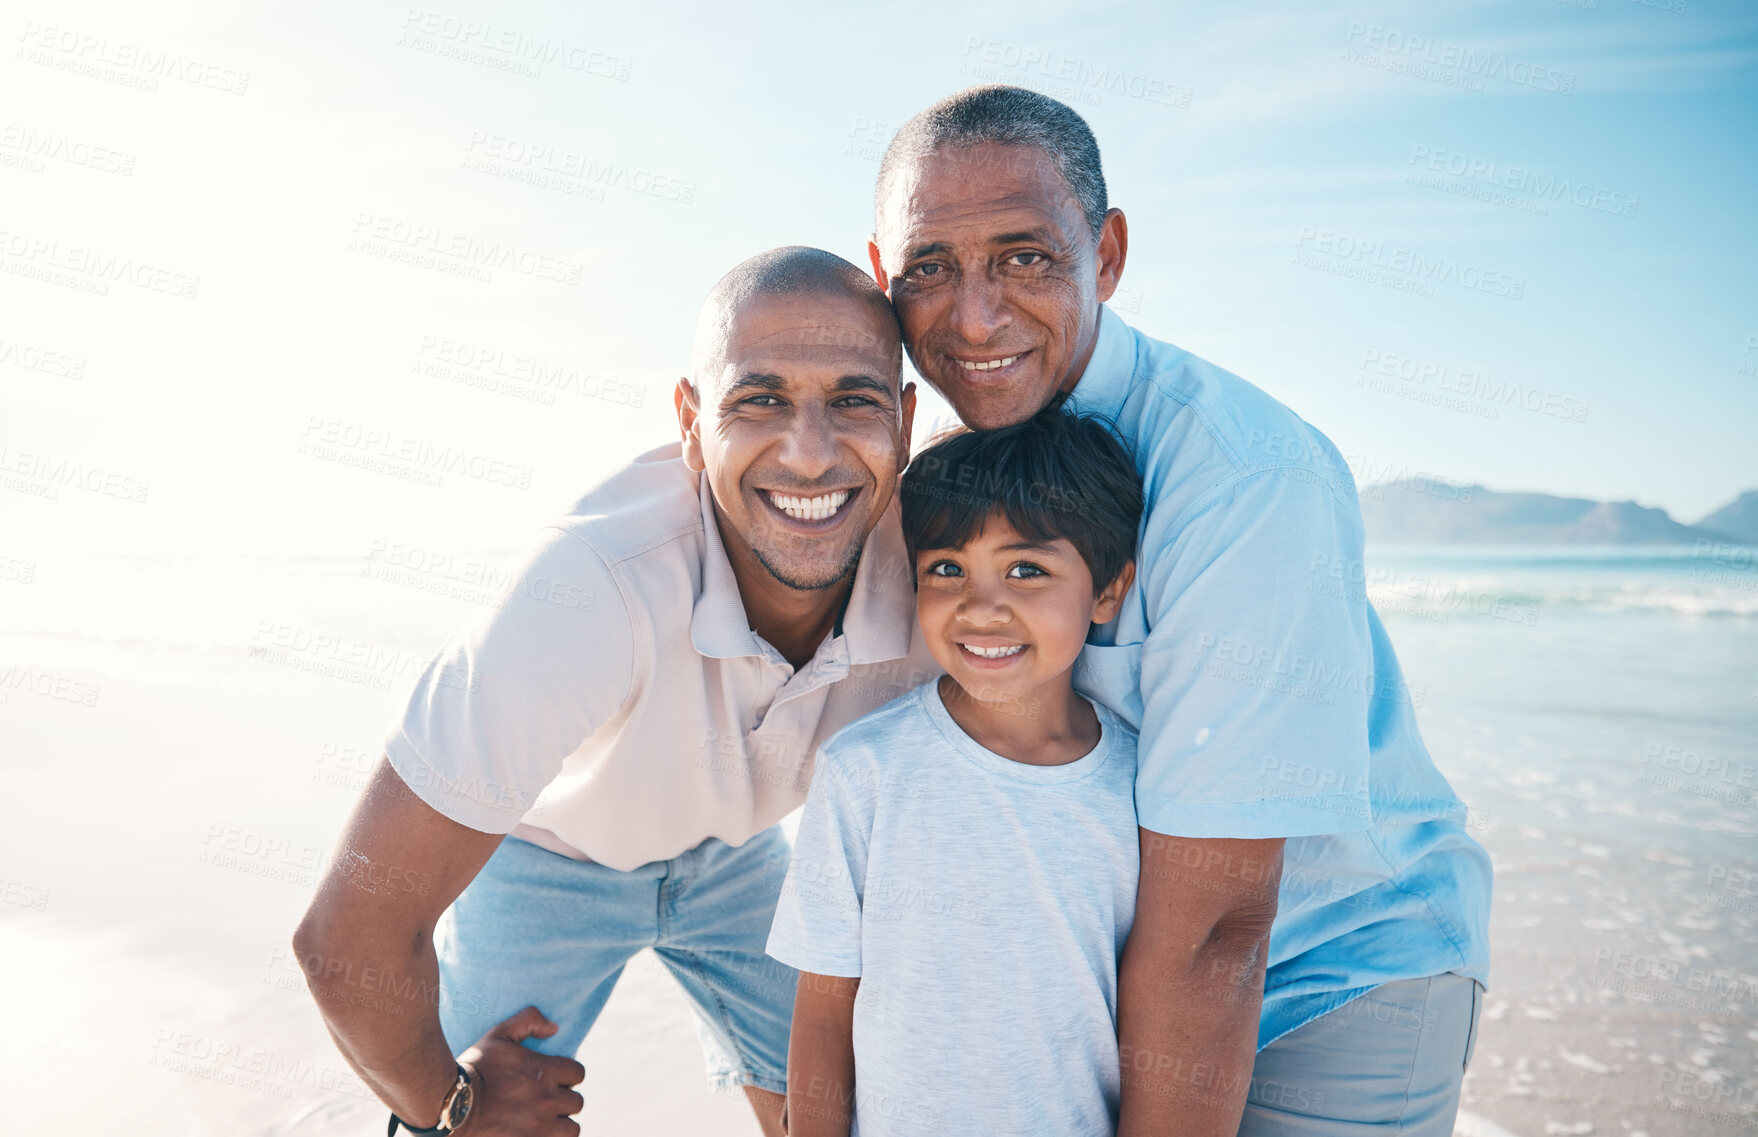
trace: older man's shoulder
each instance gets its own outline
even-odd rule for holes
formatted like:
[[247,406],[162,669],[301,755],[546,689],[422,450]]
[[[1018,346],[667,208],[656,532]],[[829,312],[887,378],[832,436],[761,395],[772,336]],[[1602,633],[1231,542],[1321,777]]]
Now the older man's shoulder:
[[1328,437],[1271,394],[1242,377],[1184,349],[1136,331],[1138,389],[1152,405],[1142,409],[1152,417],[1176,417],[1185,420],[1179,432],[1185,445],[1208,442],[1227,465],[1242,473],[1274,467],[1311,466],[1331,471],[1343,466],[1343,459]]
[[556,524],[596,549],[607,561],[613,563],[635,557],[684,536],[701,534],[702,524],[699,475],[683,462],[680,443],[674,442],[645,452],[589,489]]

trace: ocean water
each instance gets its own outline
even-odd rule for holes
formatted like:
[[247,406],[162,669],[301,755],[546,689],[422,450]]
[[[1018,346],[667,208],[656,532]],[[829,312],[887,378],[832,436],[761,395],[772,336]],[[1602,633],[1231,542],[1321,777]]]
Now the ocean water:
[[[1685,1134],[1758,1132],[1758,551],[1715,546],[1659,549],[1373,549],[1351,586],[1373,599],[1398,650],[1428,747],[1471,809],[1471,828],[1496,862],[1492,984],[1465,1095],[1462,1134]],[[103,557],[0,563],[0,777],[14,804],[0,827],[0,869],[13,884],[0,931],[40,919],[61,938],[114,934],[141,955],[223,903],[232,917],[200,960],[204,991],[257,982],[308,891],[215,870],[208,851],[240,825],[288,848],[325,848],[424,658],[458,623],[487,613],[510,578],[513,552],[383,548],[358,557],[220,558]],[[74,853],[47,857],[43,845],[95,818],[128,845],[135,868],[186,899],[176,912]],[[259,1100],[214,1089],[213,1116],[252,1117]],[[120,1059],[137,1064],[166,1029],[155,1019]],[[213,1014],[247,1033],[260,1004]],[[328,1089],[298,1086],[300,1109],[322,1111]],[[275,995],[274,1015],[305,1014],[297,991]],[[41,894],[44,911],[13,911]]]
[[1382,615],[1414,692],[1420,690],[1419,720],[1431,752],[1470,807],[1472,829],[1496,862],[1492,981],[1463,1105],[1478,1133],[1555,1134],[1702,1134],[1758,1131],[1758,558],[1750,549],[1370,549],[1364,585]]

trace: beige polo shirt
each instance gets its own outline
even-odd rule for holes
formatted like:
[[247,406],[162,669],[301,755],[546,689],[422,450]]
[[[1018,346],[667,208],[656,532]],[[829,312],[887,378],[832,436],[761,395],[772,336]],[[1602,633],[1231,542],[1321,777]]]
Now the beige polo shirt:
[[386,749],[391,765],[422,800],[453,821],[481,831],[516,835],[565,855],[625,870],[681,854],[709,837],[739,845],[803,804],[818,746],[837,729],[940,673],[916,629],[912,583],[895,498],[866,543],[842,619],[804,668],[796,669],[751,629],[714,518],[708,481],[686,467],[675,443],[648,452],[586,494],[565,519],[548,528],[498,609],[450,638],[423,671]]

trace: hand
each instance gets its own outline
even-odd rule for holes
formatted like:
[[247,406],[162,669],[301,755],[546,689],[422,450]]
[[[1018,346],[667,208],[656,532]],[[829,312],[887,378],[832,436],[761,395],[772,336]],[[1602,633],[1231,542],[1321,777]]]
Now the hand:
[[458,1137],[577,1137],[581,1126],[571,1118],[583,1108],[583,1096],[571,1088],[583,1082],[586,1069],[575,1059],[542,1054],[522,1045],[527,1037],[547,1038],[555,1034],[559,1025],[546,1019],[535,1006],[529,1006],[490,1030],[458,1059],[471,1072],[476,1083],[474,1104],[466,1122],[457,1132]]

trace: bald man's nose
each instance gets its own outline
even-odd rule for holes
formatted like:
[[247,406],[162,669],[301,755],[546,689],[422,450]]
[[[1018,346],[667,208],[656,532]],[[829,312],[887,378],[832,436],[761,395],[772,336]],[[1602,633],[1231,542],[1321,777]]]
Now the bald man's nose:
[[789,418],[778,457],[782,465],[803,480],[817,479],[837,463],[838,444],[823,407],[803,407]]

